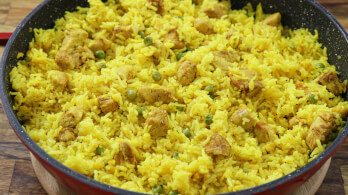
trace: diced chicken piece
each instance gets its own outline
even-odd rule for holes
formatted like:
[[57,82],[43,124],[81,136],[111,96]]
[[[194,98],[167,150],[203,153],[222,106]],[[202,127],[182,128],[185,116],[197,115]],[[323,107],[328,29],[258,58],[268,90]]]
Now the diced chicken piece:
[[159,14],[163,14],[164,10],[164,5],[163,0],[149,0],[149,2],[151,2],[153,6],[157,8],[157,11],[155,11]]
[[60,131],[59,136],[59,141],[63,142],[72,141],[76,139],[76,136],[74,132],[74,129],[70,127],[65,127]]
[[132,37],[133,37],[133,30],[131,26],[126,26],[122,25],[114,29],[112,33],[112,38],[110,39],[115,40],[117,38],[124,37],[122,38],[128,39]]
[[297,117],[293,117],[288,121],[289,127],[289,129],[291,129],[295,126],[300,124],[301,122],[304,123],[305,122],[304,119]]
[[281,20],[281,15],[278,11],[277,13],[275,13],[269,16],[264,20],[264,24],[272,26],[276,26],[280,24]]
[[304,83],[300,81],[297,81],[295,85],[296,89],[301,90],[302,90],[306,93],[304,94],[310,94],[311,91],[310,90],[307,86],[304,86]]
[[76,107],[71,107],[62,114],[60,121],[60,125],[64,127],[74,127],[82,120],[84,112],[80,109]]
[[315,141],[319,140],[322,143],[326,143],[328,139],[330,134],[337,126],[335,122],[335,115],[331,112],[324,112],[319,114],[319,116],[315,119],[311,125],[306,138],[306,142],[310,149],[313,150],[317,147],[317,142]]
[[215,68],[217,68],[221,69],[222,73],[226,74],[227,75],[229,71],[229,67],[231,67],[233,62],[239,62],[240,60],[240,55],[238,52],[224,51],[218,51],[213,53],[214,57],[212,64]]
[[256,137],[260,143],[273,142],[276,138],[276,134],[273,128],[267,124],[263,122],[257,122],[255,127],[254,132],[256,136]]
[[222,136],[216,133],[213,133],[208,143],[204,146],[205,152],[209,155],[220,155],[228,157],[231,156],[232,150],[231,152],[231,147],[227,140]]
[[110,97],[100,97],[99,96],[98,101],[99,106],[103,113],[107,114],[107,113],[116,111],[119,107],[119,105]]
[[[260,92],[264,87],[262,83],[258,80],[257,76],[257,72],[253,70],[240,70],[241,73],[244,78],[242,78],[233,74],[229,74],[232,84],[233,84],[239,89],[243,92],[248,94],[249,96],[253,96]],[[253,88],[251,89],[249,84],[252,80],[253,82]]]
[[64,39],[61,47],[58,51],[55,58],[56,63],[64,69],[73,69],[79,66],[88,59],[95,59],[92,51],[90,51],[88,47],[84,46],[84,40],[88,38],[88,34],[86,31],[79,29],[72,29],[68,31],[67,35]]
[[338,105],[332,108],[332,111],[340,114],[342,119],[345,120],[346,120],[348,112],[348,103],[344,102],[340,102]]
[[145,122],[145,126],[151,126],[149,130],[149,134],[150,133],[152,137],[163,137],[167,135],[167,130],[168,132],[169,126],[168,115],[166,111],[161,108],[155,108],[150,114],[146,120]]
[[78,52],[79,56],[79,64],[81,64],[87,61],[88,59],[95,60],[95,58],[94,53],[86,46],[82,46],[84,47],[79,47],[76,51]]
[[342,93],[346,92],[346,84],[341,84],[339,79],[336,73],[332,72],[329,72],[325,74],[319,79],[319,83],[322,85],[326,86],[326,89],[330,92],[331,92],[337,96],[341,94]]
[[180,83],[184,86],[188,85],[195,80],[197,71],[197,65],[194,63],[190,61],[184,61],[179,68],[177,74],[178,79],[179,83]]
[[109,40],[103,37],[99,38],[91,41],[90,45],[89,43],[89,48],[90,48],[94,51],[101,50],[105,51],[111,47],[112,41]]
[[205,12],[206,14],[209,18],[215,18],[219,19],[223,16],[228,14],[228,9],[224,6],[220,4],[215,4],[212,8],[208,8],[204,10],[204,14]]
[[140,97],[141,97],[146,101],[149,103],[152,103],[161,101],[166,104],[171,102],[175,100],[174,99],[171,90],[166,88],[161,87],[161,88],[142,87],[140,87],[138,91]]
[[255,127],[256,123],[256,121],[246,109],[237,109],[232,115],[231,119],[234,124],[240,126],[246,130],[246,131],[250,131]]
[[62,91],[64,91],[68,83],[69,78],[68,77],[66,73],[60,71],[52,70],[54,71],[50,71],[49,74],[52,82],[55,87],[56,87],[55,90]]
[[134,78],[134,67],[130,65],[125,65],[123,66],[122,66],[118,68],[117,69],[117,73],[123,81],[124,80],[129,80]]
[[169,30],[164,39],[167,41],[170,41],[174,43],[173,49],[180,49],[184,47],[185,47],[185,43],[182,41],[180,41],[179,35],[177,31],[177,28],[176,28]]
[[124,164],[122,163],[129,162],[131,164],[137,164],[136,157],[134,150],[131,145],[127,142],[125,141],[121,141],[119,145],[119,153],[115,156],[116,164],[119,165]]
[[160,64],[160,59],[163,58],[161,59],[166,59],[168,57],[169,51],[169,50],[162,42],[158,41],[154,43],[154,45],[157,49],[158,50],[154,52],[153,56],[154,64],[156,65]]
[[214,27],[211,22],[207,19],[203,18],[197,18],[194,22],[194,27],[200,32],[204,34],[209,34],[213,33],[214,29]]
[[88,38],[88,34],[85,30],[79,29],[69,29],[66,36],[63,41],[60,49],[64,50],[76,48],[83,45],[85,40]]
[[80,64],[80,57],[79,53],[71,51],[65,50],[59,50],[56,55],[55,60],[58,65],[64,69],[74,69],[74,68],[79,66]]

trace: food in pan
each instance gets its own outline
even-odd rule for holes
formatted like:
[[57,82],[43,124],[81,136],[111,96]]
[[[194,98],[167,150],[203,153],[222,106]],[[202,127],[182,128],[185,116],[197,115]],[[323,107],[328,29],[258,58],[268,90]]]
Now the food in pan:
[[185,0],[179,1],[161,0],[107,1],[89,0],[90,8],[79,8],[74,12],[67,12],[63,18],[57,20],[53,29],[34,29],[35,38],[30,44],[26,55],[10,73],[17,115],[31,138],[49,154],[71,169],[103,183],[129,190],[157,194],[211,194],[241,190],[265,183],[286,175],[303,166],[324,150],[342,129],[348,109],[348,105],[340,95],[346,92],[346,81],[340,81],[335,66],[329,64],[325,48],[318,41],[319,33],[301,29],[293,30],[281,25],[281,13],[264,14],[260,5],[253,9],[250,4],[241,10],[231,10],[229,1],[205,0],[197,1]]

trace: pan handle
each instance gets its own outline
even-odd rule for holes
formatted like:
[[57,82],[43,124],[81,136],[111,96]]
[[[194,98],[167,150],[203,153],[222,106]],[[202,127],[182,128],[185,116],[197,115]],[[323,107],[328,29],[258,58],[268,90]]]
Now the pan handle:
[[13,33],[0,33],[0,46],[2,46],[6,45],[7,42],[10,38],[12,34]]

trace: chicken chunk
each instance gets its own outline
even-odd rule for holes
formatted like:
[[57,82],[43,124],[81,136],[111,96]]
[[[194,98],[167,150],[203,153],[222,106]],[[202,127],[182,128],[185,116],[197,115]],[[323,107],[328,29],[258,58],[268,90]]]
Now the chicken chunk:
[[337,126],[335,122],[335,114],[334,116],[333,112],[330,112],[326,111],[328,112],[323,112],[319,114],[319,116],[315,119],[311,125],[306,138],[306,142],[310,149],[313,150],[317,147],[317,142],[315,141],[319,140],[322,143],[326,143],[328,140],[330,134]]
[[273,128],[267,124],[263,122],[257,122],[255,127],[254,132],[256,136],[256,137],[260,143],[273,142],[275,140],[276,136],[276,134]]
[[131,26],[126,26],[122,25],[120,26],[115,28],[112,33],[112,38],[110,39],[115,40],[117,38],[121,38],[128,39],[132,37],[133,37],[133,28],[132,30]]
[[169,30],[164,39],[167,41],[170,41],[174,43],[173,49],[180,49],[184,47],[185,47],[185,43],[182,41],[180,41],[179,35],[177,31],[177,28],[176,28]]
[[216,133],[213,133],[208,143],[204,146],[205,152],[209,155],[219,155],[228,157],[231,156],[231,147],[227,140],[222,136]]
[[174,99],[171,90],[168,88],[161,87],[159,88],[144,87],[140,87],[138,91],[140,97],[141,97],[146,101],[150,103],[158,102],[161,101],[166,104],[171,102],[175,100]]
[[299,81],[297,81],[295,85],[296,89],[301,90],[303,90],[307,95],[310,94],[311,90],[307,87],[309,86],[305,86],[303,82]]
[[56,63],[64,69],[73,69],[79,66],[83,63],[88,59],[95,59],[93,53],[88,47],[84,46],[84,40],[88,38],[88,34],[86,31],[79,29],[70,29],[67,34],[63,41],[61,48],[58,51],[55,57],[55,59]]
[[240,60],[240,55],[238,52],[224,51],[218,51],[213,53],[214,57],[212,64],[215,68],[217,68],[221,69],[222,73],[226,74],[227,75],[229,71],[229,67],[231,67],[233,62],[239,62]]
[[231,119],[234,124],[240,126],[246,130],[246,131],[250,131],[255,127],[256,123],[256,121],[246,109],[241,108],[241,109],[236,110],[232,115]]
[[73,69],[76,67],[80,66],[80,54],[76,52],[67,50],[59,50],[56,55],[55,60],[58,65],[64,69]]
[[161,64],[160,63],[161,57],[162,59],[166,59],[168,56],[170,52],[169,50],[162,42],[158,41],[154,43],[154,46],[158,49],[154,52],[153,56],[153,60],[155,65]]
[[90,48],[94,51],[101,50],[105,51],[111,47],[112,41],[109,40],[103,37],[90,41],[92,42],[89,44],[89,48]]
[[337,113],[340,114],[342,119],[345,120],[346,120],[348,112],[348,103],[344,102],[340,102],[339,104],[332,108],[332,111]]
[[100,97],[99,96],[98,101],[99,106],[103,113],[107,114],[107,113],[116,111],[119,107],[119,105],[110,97]]
[[124,80],[129,80],[134,78],[134,67],[130,65],[125,65],[123,66],[122,66],[118,68],[117,69],[117,73],[123,81]]
[[[238,76],[233,74],[229,74],[231,82],[239,89],[243,92],[250,96],[253,96],[259,93],[264,87],[262,83],[258,80],[257,76],[257,72],[252,70],[240,70],[240,73],[243,75]],[[250,88],[249,82],[253,81],[253,88]]]
[[149,0],[149,2],[151,2],[153,6],[157,8],[157,11],[155,11],[159,14],[163,14],[164,10],[164,5],[163,0]]
[[68,83],[68,81],[69,79],[67,74],[63,72],[54,70],[49,72],[50,77],[53,84],[56,88],[54,89],[60,91],[64,91]]
[[89,38],[88,37],[88,33],[84,30],[80,29],[69,29],[67,32],[67,34],[62,43],[62,45],[60,49],[66,50],[67,49],[77,48],[78,46],[82,46],[84,43],[85,39]]
[[276,26],[280,24],[281,20],[281,15],[278,11],[277,13],[275,13],[269,16],[264,20],[264,24],[272,26]]
[[326,86],[326,89],[330,92],[337,96],[341,94],[342,93],[346,92],[346,84],[341,84],[339,79],[336,73],[332,72],[329,72],[325,74],[319,79],[319,83],[322,85]]
[[60,131],[59,136],[59,141],[63,142],[72,141],[76,139],[76,134],[74,133],[74,129],[70,127],[65,127]]
[[83,110],[80,109],[76,107],[71,107],[62,114],[60,121],[60,125],[64,127],[72,127],[72,128],[76,126],[82,119],[84,114]]
[[168,115],[166,111],[161,108],[155,108],[150,114],[148,117],[145,122],[145,126],[150,126],[149,133],[150,133],[152,137],[163,137],[167,135],[167,130],[168,132],[169,126]]
[[295,126],[301,124],[299,123],[304,123],[305,122],[304,119],[303,119],[299,117],[293,117],[288,121],[289,129],[291,129]]
[[197,18],[194,22],[194,27],[200,32],[204,34],[209,34],[213,33],[214,29],[214,27],[211,22],[207,19],[203,18]]
[[215,4],[212,8],[208,8],[204,10],[204,14],[205,12],[206,14],[209,18],[215,18],[219,19],[223,16],[228,14],[228,9],[224,6],[220,4]]
[[180,83],[184,86],[188,85],[195,80],[197,71],[197,65],[194,63],[190,61],[186,61],[182,63],[178,70],[177,75],[179,83]]
[[115,156],[116,164],[119,165],[124,164],[122,163],[128,162],[135,165],[136,163],[137,165],[136,156],[134,150],[131,145],[127,142],[125,141],[121,141],[119,144],[119,153],[116,155]]

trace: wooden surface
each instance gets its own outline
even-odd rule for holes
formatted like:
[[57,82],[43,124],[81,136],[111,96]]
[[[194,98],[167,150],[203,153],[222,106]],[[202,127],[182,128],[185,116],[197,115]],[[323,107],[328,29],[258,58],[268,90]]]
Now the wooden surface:
[[[35,175],[30,159],[29,152],[16,136],[10,126],[0,104],[0,194],[46,194],[45,189],[44,191]],[[348,142],[346,142],[338,152],[333,157],[327,174],[323,183],[316,194],[318,195],[335,194],[348,194],[348,166]],[[24,17],[43,0],[0,0],[0,32],[12,32]],[[317,0],[323,5],[333,14],[346,29],[348,29],[348,0]],[[5,48],[0,46],[0,56]]]

